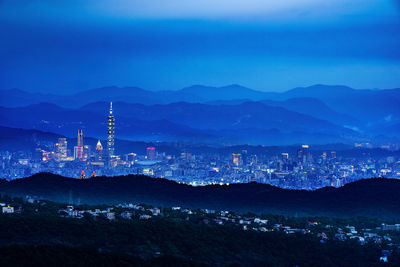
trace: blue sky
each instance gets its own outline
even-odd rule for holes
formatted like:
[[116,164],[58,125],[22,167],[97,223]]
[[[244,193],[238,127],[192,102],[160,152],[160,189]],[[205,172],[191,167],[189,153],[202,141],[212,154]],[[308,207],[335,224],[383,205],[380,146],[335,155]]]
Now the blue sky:
[[399,1],[385,0],[355,0],[349,1],[291,0],[283,1],[261,0],[201,0],[197,1],[181,0],[16,0],[0,0],[0,89],[18,88],[31,91],[65,93],[109,85],[128,86],[132,85],[154,90],[174,90],[194,84],[221,86],[235,83],[259,90],[278,91],[319,83],[330,84],[343,84],[358,88],[389,88],[400,87],[400,30]]

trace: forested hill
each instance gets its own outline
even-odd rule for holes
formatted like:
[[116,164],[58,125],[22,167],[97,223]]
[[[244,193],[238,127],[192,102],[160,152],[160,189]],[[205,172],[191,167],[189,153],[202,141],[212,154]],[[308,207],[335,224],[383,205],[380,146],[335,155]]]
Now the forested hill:
[[268,185],[255,183],[224,186],[217,185],[198,187],[189,186],[166,180],[134,175],[111,177],[99,177],[83,180],[69,178],[47,173],[41,173],[29,177],[8,182],[4,180],[0,183],[0,193],[16,196],[30,195],[54,201],[68,203],[71,199],[74,203],[101,204],[136,203],[144,203],[159,206],[179,206],[193,208],[202,208],[243,212],[269,213],[298,216],[363,216],[387,219],[400,219],[400,181],[391,179],[368,179],[348,184],[340,188],[324,188],[316,191],[288,190],[282,189]]

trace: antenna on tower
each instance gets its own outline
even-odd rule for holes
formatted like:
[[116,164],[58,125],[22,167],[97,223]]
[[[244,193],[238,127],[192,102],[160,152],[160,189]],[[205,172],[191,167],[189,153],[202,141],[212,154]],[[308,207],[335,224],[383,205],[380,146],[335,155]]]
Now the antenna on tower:
[[110,114],[112,114],[112,102],[110,102]]

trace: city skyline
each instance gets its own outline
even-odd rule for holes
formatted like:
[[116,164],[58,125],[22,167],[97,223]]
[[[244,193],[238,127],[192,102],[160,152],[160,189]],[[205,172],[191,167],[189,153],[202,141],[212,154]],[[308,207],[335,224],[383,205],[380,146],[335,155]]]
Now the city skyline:
[[[334,144],[331,149],[321,148],[313,152],[308,144],[280,148],[280,150],[271,153],[266,146],[262,152],[251,152],[257,147],[247,146],[240,148],[231,147],[232,153],[226,151],[218,153],[205,150],[196,152],[196,148],[188,144],[175,144],[177,152],[170,154],[164,151],[166,145],[159,151],[151,143],[141,151],[135,150],[125,153],[119,153],[114,149],[115,137],[115,118],[111,101],[107,118],[107,123],[103,130],[107,133],[107,150],[104,156],[101,141],[97,139],[94,151],[84,140],[84,132],[79,128],[76,143],[73,147],[73,153],[69,151],[67,138],[59,137],[57,143],[47,141],[43,144],[39,143],[35,144],[35,152],[20,150],[17,154],[7,151],[0,151],[0,155],[3,163],[0,167],[0,173],[9,180],[21,178],[29,174],[48,172],[83,179],[92,178],[98,176],[112,176],[132,174],[142,174],[150,177],[167,179],[194,186],[202,186],[215,184],[224,185],[255,182],[277,186],[282,188],[314,190],[323,187],[340,187],[346,184],[373,176],[383,177],[400,178],[400,162],[397,158],[398,147],[381,146],[386,152],[385,156],[379,155],[379,151],[368,143],[354,143],[353,155],[346,155],[346,150],[336,151]],[[369,156],[356,155],[363,146],[368,150]],[[18,166],[11,169],[8,166]]]

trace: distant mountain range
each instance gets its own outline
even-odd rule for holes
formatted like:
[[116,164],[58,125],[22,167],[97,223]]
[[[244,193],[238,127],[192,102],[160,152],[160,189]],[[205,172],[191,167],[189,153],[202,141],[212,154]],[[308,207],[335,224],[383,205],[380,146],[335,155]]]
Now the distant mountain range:
[[[147,105],[118,102],[113,105],[116,118],[116,133],[119,138],[124,139],[150,141],[187,141],[197,143],[232,144],[247,144],[286,145],[305,142],[314,144],[346,142],[351,142],[359,137],[358,133],[348,128],[336,125],[327,121],[315,118],[309,115],[291,111],[281,107],[270,106],[259,102],[247,102],[236,105],[214,105],[182,102],[163,105]],[[82,128],[87,136],[105,138],[106,120],[109,105],[106,101],[89,104],[79,109],[64,108],[50,103],[35,104],[24,107],[8,108],[0,107],[0,125],[17,128],[34,129],[52,132],[68,136],[75,136],[77,129]]]
[[118,119],[117,134],[120,138],[149,141],[153,140],[168,141],[174,140],[195,142],[236,144],[243,143],[284,145],[305,142],[310,142],[315,144],[340,142],[347,143],[370,140],[380,135],[379,140],[389,140],[400,137],[399,127],[400,123],[400,89],[376,90],[357,90],[344,86],[315,85],[308,87],[299,87],[282,93],[257,91],[238,85],[215,87],[196,85],[176,91],[150,91],[135,87],[106,87],[84,91],[73,95],[62,95],[31,93],[16,89],[0,90],[0,124],[5,126],[37,129],[72,136],[79,127],[86,129],[86,133],[91,136],[103,138],[108,102],[113,101],[116,115]]
[[38,143],[56,142],[62,135],[34,130],[19,129],[1,126],[0,127],[0,150],[16,151],[21,150],[25,150],[25,151],[34,149]]
[[181,90],[173,91],[153,91],[147,90],[137,87],[120,87],[112,86],[93,89],[70,95],[59,95],[51,94],[31,93],[18,89],[0,90],[0,106],[13,107],[23,106],[45,102],[54,103],[66,107],[78,107],[92,102],[107,101],[105,102],[115,101],[122,101],[132,103],[139,103],[148,105],[157,104],[165,104],[177,102],[186,102],[199,103],[216,100],[230,100],[239,99],[260,100],[265,99],[270,94],[250,89],[237,85],[233,85],[221,87],[214,87],[195,85]]
[[194,187],[177,183],[163,179],[157,179],[133,175],[107,178],[101,177],[85,180],[72,179],[42,172],[31,177],[0,183],[0,193],[16,196],[31,195],[54,201],[68,203],[71,194],[74,201],[91,204],[144,203],[159,206],[179,206],[193,208],[203,208],[244,212],[250,212],[280,214],[295,216],[343,216],[347,217],[364,216],[385,219],[400,219],[400,181],[389,179],[373,179],[363,180],[346,185],[340,188],[325,188],[315,191],[287,190],[263,184],[236,184],[228,186],[213,185],[215,186]]

